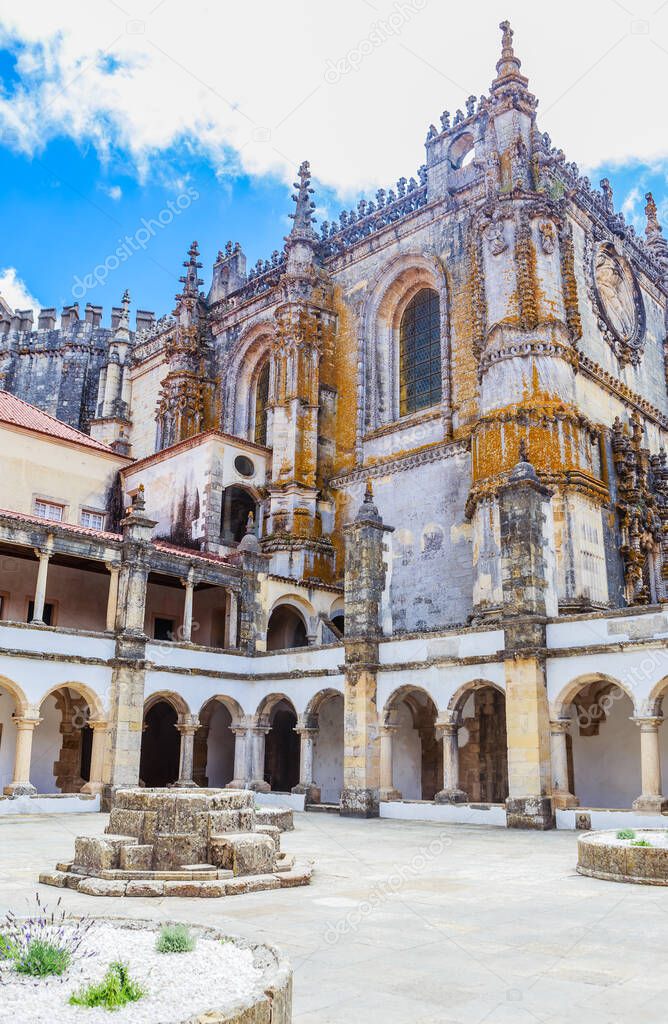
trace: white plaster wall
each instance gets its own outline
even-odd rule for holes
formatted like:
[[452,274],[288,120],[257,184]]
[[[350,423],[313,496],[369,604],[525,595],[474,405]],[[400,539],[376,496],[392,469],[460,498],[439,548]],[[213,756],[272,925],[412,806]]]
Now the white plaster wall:
[[326,700],[319,713],[318,718],[319,727],[314,744],[314,781],[321,787],[321,801],[327,803],[338,803],[343,785],[343,750],[344,740],[343,719],[344,703],[342,695]]
[[421,800],[422,796],[421,773],[421,742],[419,734],[413,725],[413,718],[410,710],[405,703],[401,702],[397,710],[395,720],[398,728],[393,737],[392,761],[393,767],[393,780],[394,788],[398,789],[405,800]]
[[38,793],[55,793],[60,792],[56,786],[53,768],[54,764],[59,758],[62,741],[62,736],[60,732],[61,713],[56,706],[55,696],[49,696],[43,703],[40,709],[41,722],[34,731],[33,737],[30,778]]
[[575,791],[582,807],[629,808],[641,791],[640,754],[640,731],[630,719],[633,713],[631,701],[626,696],[612,702],[605,721],[601,722],[597,736],[580,736],[576,721],[571,727],[573,750],[574,778]]
[[210,721],[208,736],[206,773],[209,787],[223,787],[233,779],[235,736],[229,727],[230,723],[230,714],[222,704],[218,704],[213,711]]
[[16,740],[16,727],[11,717],[16,708],[13,696],[0,688],[0,793],[12,781]]

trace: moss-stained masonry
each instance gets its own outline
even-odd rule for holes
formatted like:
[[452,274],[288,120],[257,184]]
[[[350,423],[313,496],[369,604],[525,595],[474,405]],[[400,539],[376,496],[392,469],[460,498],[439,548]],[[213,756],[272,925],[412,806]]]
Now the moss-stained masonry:
[[[344,579],[344,529],[357,512],[366,480],[372,478],[379,514],[395,531],[385,538],[386,575],[381,616],[383,632],[419,631],[499,618],[503,602],[499,496],[522,450],[551,494],[550,517],[553,570],[559,609],[580,611],[659,601],[665,597],[665,472],[660,454],[668,427],[665,342],[668,287],[668,248],[650,195],[645,239],[626,226],[605,180],[597,192],[537,125],[535,100],[515,52],[510,27],[503,22],[501,55],[489,91],[428,129],[425,163],[416,174],[315,230],[310,167],[302,163],[295,184],[294,223],[283,248],[248,272],[241,245],[228,243],[215,260],[210,289],[205,296],[197,243],[188,252],[174,311],[158,320],[141,310],[131,331],[128,295],[112,312],[111,329],[101,327],[101,309],[66,307],[57,330],[55,310],[42,310],[35,330],[29,314],[0,307],[0,374],[3,386],[140,461],[214,430],[248,445],[255,440],[257,387],[261,369],[269,364],[266,444],[251,491],[257,506],[261,549],[274,576],[332,587]],[[440,313],[441,402],[407,416],[400,415],[399,334],[403,310],[424,287],[437,293]],[[163,502],[162,534],[210,551],[220,551],[219,512],[228,477],[214,457],[203,477],[192,454],[185,453],[190,466]]]

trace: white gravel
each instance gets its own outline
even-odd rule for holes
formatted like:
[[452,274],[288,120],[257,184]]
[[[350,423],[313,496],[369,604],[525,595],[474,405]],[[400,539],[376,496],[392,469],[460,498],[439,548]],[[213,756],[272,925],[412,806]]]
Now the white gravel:
[[668,830],[662,829],[645,829],[639,828],[633,830],[635,834],[634,839],[621,839],[617,838],[616,832],[622,829],[597,832],[588,837],[588,841],[601,845],[630,847],[635,840],[646,840],[654,847],[662,849],[668,847]]
[[[249,996],[262,971],[254,967],[251,951],[210,938],[198,937],[195,950],[190,953],[160,954],[155,949],[157,931],[115,927],[105,922],[98,922],[91,928],[81,949],[93,949],[97,955],[75,961],[63,977],[39,979],[18,975],[4,962],[0,961],[0,1021],[15,1024],[148,1024],[176,1024],[206,1010],[231,1008],[238,1000]],[[122,960],[128,963],[131,977],[146,991],[143,998],[116,1011],[68,1005],[69,996],[87,984],[101,980],[111,961]]]

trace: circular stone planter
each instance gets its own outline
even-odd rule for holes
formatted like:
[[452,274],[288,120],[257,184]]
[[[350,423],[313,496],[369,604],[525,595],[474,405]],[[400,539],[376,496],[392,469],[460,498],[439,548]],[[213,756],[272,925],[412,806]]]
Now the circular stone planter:
[[[273,947],[230,936],[218,929],[187,924],[197,944],[193,952],[160,954],[155,951],[155,940],[162,925],[182,922],[108,918],[96,918],[83,947],[98,951],[94,957],[76,959],[63,976],[38,979],[16,974],[5,960],[0,969],[3,1011],[11,1015],[12,1024],[33,1024],[37,1020],[58,1024],[73,1022],[121,1024],[236,1024],[292,1024],[292,971],[286,959]],[[143,998],[112,1012],[101,1008],[92,1009],[69,1005],[69,996],[92,982],[99,981],[112,961],[119,959],[127,963],[130,975],[145,991]]]
[[617,830],[588,832],[578,839],[578,856],[577,871],[581,874],[606,880],[654,885],[668,885],[668,829],[634,829],[635,839],[650,842],[650,846],[633,846],[633,839],[617,839]]

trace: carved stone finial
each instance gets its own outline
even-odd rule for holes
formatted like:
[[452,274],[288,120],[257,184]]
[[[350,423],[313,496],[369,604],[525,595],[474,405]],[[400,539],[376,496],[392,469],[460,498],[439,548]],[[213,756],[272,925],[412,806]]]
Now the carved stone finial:
[[145,510],[144,485],[140,484],[136,492],[132,495],[130,508],[128,512],[135,515],[143,513]]
[[530,461],[529,459],[527,443],[525,438],[522,438],[519,443],[518,460],[520,462],[524,462],[526,463]]
[[373,500],[373,489],[372,482],[369,476],[366,481],[364,499],[364,503],[371,503]]
[[610,213],[614,213],[614,201],[613,190],[608,178],[603,178],[600,182],[601,191],[603,195],[606,208]]
[[255,518],[254,513],[251,509],[248,516],[246,526],[246,534],[254,533],[254,522]]
[[290,233],[291,236],[299,235],[316,237],[313,228],[313,212],[316,204],[310,198],[314,191],[311,185],[311,177],[309,161],[303,161],[299,167],[298,176],[299,180],[293,183],[296,192],[292,197],[296,205],[294,213],[289,215],[294,222]]
[[659,222],[657,207],[652,193],[648,192],[645,196],[646,201],[645,212],[647,222],[645,232],[647,238],[662,234],[662,228]]
[[497,78],[492,84],[492,91],[500,90],[511,81],[524,89],[528,84],[528,79],[520,73],[521,62],[515,53],[513,45],[513,33],[509,21],[505,20],[500,23],[499,27],[502,32],[502,49],[501,56],[496,65]]

